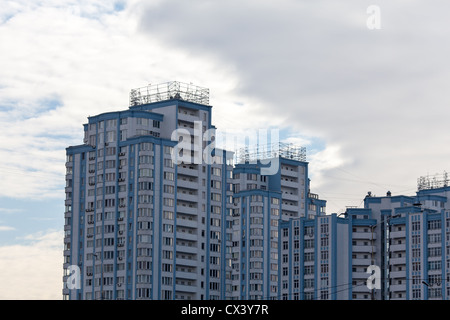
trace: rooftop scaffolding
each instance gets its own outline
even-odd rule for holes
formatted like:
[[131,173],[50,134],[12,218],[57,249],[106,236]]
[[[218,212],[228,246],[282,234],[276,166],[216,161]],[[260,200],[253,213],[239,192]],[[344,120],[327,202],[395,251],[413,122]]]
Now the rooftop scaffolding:
[[428,175],[419,177],[417,181],[418,189],[418,191],[423,190],[434,189],[443,187],[447,187],[449,182],[448,175],[446,171],[445,170],[442,174]]
[[235,162],[238,163],[253,162],[255,163],[259,160],[272,159],[270,158],[282,157],[288,159],[306,162],[306,147],[301,147],[286,143],[279,142],[262,146],[258,146],[251,148],[247,146],[243,147],[236,151],[235,156]]
[[209,105],[209,89],[189,84],[175,81],[165,83],[152,85],[151,83],[148,86],[135,89],[132,89],[130,93],[130,107],[173,99],[178,99],[196,103],[205,105]]

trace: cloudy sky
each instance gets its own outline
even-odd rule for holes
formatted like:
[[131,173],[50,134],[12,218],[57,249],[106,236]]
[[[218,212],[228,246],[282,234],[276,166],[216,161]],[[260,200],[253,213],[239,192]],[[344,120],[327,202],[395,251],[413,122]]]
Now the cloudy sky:
[[[450,31],[448,17],[450,6],[447,1],[434,1],[432,6],[420,0],[375,1],[355,0],[332,1],[268,0],[189,1],[173,0],[0,0],[0,230],[0,299],[61,299],[62,282],[62,250],[64,199],[65,147],[82,143],[84,123],[91,114],[127,109],[130,89],[175,80],[210,88],[214,123],[219,130],[236,131],[244,129],[279,128],[284,140],[305,146],[310,167],[311,190],[327,200],[328,213],[344,211],[346,206],[360,206],[367,191],[380,196],[389,190],[394,194],[414,195],[418,176],[439,173],[450,168],[447,162],[450,142],[448,131]],[[375,16],[366,9],[375,4],[379,10],[380,29],[368,28],[367,21]]]

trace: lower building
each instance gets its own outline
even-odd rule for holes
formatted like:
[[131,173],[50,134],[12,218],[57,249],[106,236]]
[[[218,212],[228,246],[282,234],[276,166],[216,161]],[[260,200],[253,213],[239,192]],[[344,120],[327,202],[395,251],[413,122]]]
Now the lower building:
[[281,246],[280,250],[281,260],[280,299],[323,300],[450,300],[450,210],[448,203],[450,188],[445,186],[440,188],[419,190],[415,196],[392,196],[390,192],[384,197],[366,196],[363,208],[348,208],[345,213],[291,219],[280,223]]

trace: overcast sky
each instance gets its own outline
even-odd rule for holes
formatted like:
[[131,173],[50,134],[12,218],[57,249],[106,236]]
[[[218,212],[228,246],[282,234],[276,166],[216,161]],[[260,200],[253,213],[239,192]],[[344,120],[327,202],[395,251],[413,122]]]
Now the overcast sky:
[[[0,224],[0,299],[61,299],[65,150],[68,145],[82,144],[84,123],[91,114],[127,109],[130,89],[175,80],[210,88],[214,123],[219,130],[236,131],[244,129],[278,128],[285,140],[306,146],[310,170],[311,190],[327,201],[327,213],[343,212],[346,206],[359,206],[368,190],[378,196],[386,193],[414,195],[418,176],[448,171],[449,135],[448,130],[450,31],[448,19],[449,2],[435,0],[431,6],[427,1],[356,1],[242,0],[238,1],[174,0],[147,1],[131,0],[0,0]],[[366,10],[371,4],[379,7],[380,29],[368,29],[367,20],[374,16]]]

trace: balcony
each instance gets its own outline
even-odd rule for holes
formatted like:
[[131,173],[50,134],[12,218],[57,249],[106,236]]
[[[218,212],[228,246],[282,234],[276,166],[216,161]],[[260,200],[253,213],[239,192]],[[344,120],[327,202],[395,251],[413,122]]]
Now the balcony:
[[[193,259],[181,258],[177,257],[176,260],[176,265],[179,266],[195,267],[197,266],[197,259]],[[178,274],[177,272],[177,277],[181,277]]]
[[365,281],[367,280],[370,275],[370,274],[366,272],[362,272],[360,271],[358,272],[352,272],[352,279],[357,281],[363,279]]
[[352,265],[355,266],[362,266],[367,267],[372,264],[371,262],[371,258],[354,258],[356,259],[352,259]]
[[176,251],[178,252],[182,252],[187,253],[196,254],[198,250],[196,243],[196,242],[183,241],[186,243],[179,242],[177,241],[176,247]]
[[298,173],[299,172],[295,171],[288,170],[282,167],[281,171],[281,175],[283,179],[283,176],[292,177],[298,177]]
[[[352,287],[352,292],[355,293],[369,293],[372,291],[365,285],[367,284],[363,281],[364,282],[359,281],[358,284]],[[366,279],[369,275],[370,274],[366,274]],[[358,285],[361,284],[363,285]]]
[[[178,174],[190,176],[198,177],[199,174],[198,167],[197,165],[190,165],[182,164],[178,166]],[[193,150],[195,150],[194,148]]]
[[[177,226],[183,227],[196,228],[198,227],[198,222],[194,219],[189,219],[188,216],[178,215],[176,220]],[[191,217],[190,215],[189,217]]]
[[177,186],[179,187],[193,189],[198,190],[199,185],[198,184],[198,179],[196,178],[189,178],[186,176],[178,176],[177,182]]
[[198,289],[196,285],[186,285],[176,284],[175,292],[176,291],[178,293],[182,292],[191,293],[196,293]]
[[178,271],[177,269],[176,273],[176,277],[177,279],[179,278],[191,280],[195,280],[199,277],[198,276],[196,272]]
[[392,271],[389,273],[389,277],[390,279],[399,278],[406,278],[406,271],[402,271],[404,270],[400,271]]
[[177,230],[176,235],[177,239],[183,240],[196,241],[198,236],[197,235],[193,230],[191,233],[186,231],[181,230]]
[[182,121],[192,122],[197,121],[201,121],[198,115],[198,111],[190,110],[183,110],[179,109],[178,115],[178,119]]
[[[191,202],[196,203],[198,202],[198,193],[197,195],[195,191],[189,191],[185,189],[181,189],[183,190],[178,189],[177,192],[177,199],[183,201]],[[188,189],[191,190],[193,189]]]
[[191,204],[187,202],[178,202],[177,205],[177,212],[192,215],[197,215],[198,213],[198,208]]
[[374,231],[373,235],[371,231],[367,232],[353,232],[352,235],[352,239],[357,240],[369,240],[369,242],[372,238],[373,236],[373,240],[376,240],[376,234]]
[[406,285],[404,284],[396,284],[392,285],[392,283],[389,288],[391,292],[406,292]]
[[403,253],[406,249],[406,245],[404,244],[393,244],[395,245],[390,245],[389,247],[389,251],[392,252],[403,251]]
[[281,185],[284,186],[294,188],[300,188],[301,186],[298,181],[291,181],[291,179],[286,180],[284,177],[282,180],[281,178]]
[[371,246],[372,245],[355,245],[353,246],[352,247],[352,252],[358,253],[368,253],[368,254],[372,253],[372,249],[374,253],[376,252],[376,248]]
[[285,204],[283,201],[282,206],[282,210],[297,212],[299,211],[299,206],[297,205],[289,204]]
[[283,200],[296,201],[300,201],[300,198],[298,194],[282,193],[282,198]]
[[405,265],[406,263],[406,258],[404,257],[399,257],[397,258],[390,258],[389,260],[389,264],[392,265]]
[[405,231],[393,231],[395,232],[390,232],[390,234],[389,234],[391,239],[404,238],[405,238]]

